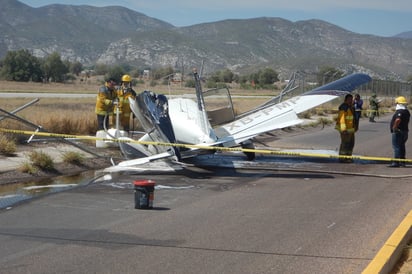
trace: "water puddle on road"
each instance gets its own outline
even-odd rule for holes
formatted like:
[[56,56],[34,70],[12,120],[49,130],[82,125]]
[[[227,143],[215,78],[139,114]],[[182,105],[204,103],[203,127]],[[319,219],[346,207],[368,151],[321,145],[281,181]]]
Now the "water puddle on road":
[[66,176],[61,176],[36,182],[19,183],[13,184],[0,185],[0,209],[9,209],[14,205],[21,202],[40,196],[63,191],[82,185],[89,183],[93,179],[95,175],[95,171],[87,171],[76,175]]
[[[105,177],[97,178],[94,170],[89,170],[76,175],[66,176],[61,176],[36,182],[19,183],[0,185],[0,210],[7,210],[11,209],[15,206],[24,201],[50,194],[60,192],[80,186],[84,186],[91,183],[99,183],[111,188],[122,189],[129,189],[132,191],[134,188],[132,181],[126,182],[117,182],[110,179],[103,179]],[[187,186],[170,186],[157,184],[154,189],[161,190],[165,189],[170,190],[182,190],[194,188],[195,186],[191,185]]]

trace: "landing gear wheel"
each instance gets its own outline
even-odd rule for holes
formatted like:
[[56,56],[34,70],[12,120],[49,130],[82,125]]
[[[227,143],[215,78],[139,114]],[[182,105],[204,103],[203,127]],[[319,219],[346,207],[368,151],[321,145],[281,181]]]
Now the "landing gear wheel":
[[[245,149],[255,149],[255,147],[253,143],[249,141],[243,143],[241,143],[241,147]],[[252,161],[255,160],[256,157],[255,152],[244,152],[244,153],[246,156],[248,160],[248,161]]]

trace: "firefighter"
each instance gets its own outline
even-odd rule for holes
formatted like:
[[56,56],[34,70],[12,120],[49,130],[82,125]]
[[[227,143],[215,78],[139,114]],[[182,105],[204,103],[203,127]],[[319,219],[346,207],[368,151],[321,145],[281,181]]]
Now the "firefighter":
[[[406,159],[406,151],[405,144],[408,139],[408,137],[410,114],[409,110],[407,108],[407,101],[404,96],[400,96],[395,99],[396,109],[390,123],[390,130],[392,137],[392,145],[394,152],[394,158],[401,159]],[[393,161],[389,167],[396,167],[405,166],[405,162]]]
[[[339,151],[339,155],[348,156],[352,156],[352,153],[355,142],[355,133],[357,130],[357,123],[355,123],[353,104],[353,97],[350,93],[345,96],[344,102],[339,106],[339,111],[335,128],[340,132],[341,142]],[[339,159],[340,162],[349,163],[353,162],[352,158],[345,158],[343,157]]]
[[129,98],[135,99],[137,93],[133,90],[132,85],[132,80],[130,76],[131,75],[126,74],[122,76],[122,82],[116,92],[119,100],[118,108],[120,116],[120,124],[125,131],[130,131],[130,121],[131,111],[129,102]]
[[376,122],[375,119],[376,116],[379,116],[379,101],[376,96],[377,96],[376,94],[372,94],[372,95],[369,99],[369,105],[370,111],[369,122]]
[[96,102],[95,111],[97,115],[98,130],[104,130],[109,128],[109,118],[113,113],[113,107],[117,100],[117,97],[115,87],[116,83],[114,79],[110,79],[105,82],[105,84],[99,88]]

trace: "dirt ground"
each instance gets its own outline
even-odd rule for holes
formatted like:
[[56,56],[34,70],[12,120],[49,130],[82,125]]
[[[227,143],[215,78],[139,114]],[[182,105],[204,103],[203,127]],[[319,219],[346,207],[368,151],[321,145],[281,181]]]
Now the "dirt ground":
[[[84,171],[93,170],[97,170],[105,168],[111,165],[110,157],[119,157],[118,150],[108,151],[103,152],[92,146],[84,146],[88,149],[97,153],[103,157],[97,157],[86,152],[82,151],[75,147],[57,142],[46,143],[39,143],[28,145],[17,145],[17,152],[13,155],[8,156],[0,155],[0,185],[17,183],[34,182],[42,180],[46,178],[51,178],[63,175],[71,175],[78,174]],[[27,173],[20,170],[23,162],[29,162],[27,155],[34,150],[43,152],[51,157],[53,161],[54,169],[47,171],[39,169],[38,167],[36,172],[32,174]],[[62,157],[63,153],[67,151],[78,151],[84,158],[81,164],[76,164],[63,162]]]
[[0,173],[0,184],[7,184],[18,183],[33,182],[40,181],[46,178],[52,178],[57,176],[66,175],[72,175],[80,173],[84,171],[95,169],[101,169],[110,166],[110,160],[103,158],[92,158],[87,160],[84,164],[80,165],[71,164],[65,163],[58,163],[53,166],[55,166],[54,170],[50,171],[37,170],[34,174],[31,174],[23,172],[18,169],[7,171]]

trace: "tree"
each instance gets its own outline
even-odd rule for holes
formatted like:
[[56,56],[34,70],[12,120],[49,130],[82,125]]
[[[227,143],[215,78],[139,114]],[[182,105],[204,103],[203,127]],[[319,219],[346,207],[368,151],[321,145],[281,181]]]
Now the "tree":
[[108,65],[99,63],[100,64],[96,64],[95,69],[96,74],[99,75],[104,75],[108,73],[109,72],[109,68]]
[[111,67],[105,77],[107,81],[109,79],[113,79],[118,83],[122,82],[121,81],[122,76],[125,74],[125,71],[122,66],[113,66],[115,67]]
[[254,88],[257,85],[259,85],[259,74],[257,73],[253,73],[249,75],[249,81]]
[[188,79],[185,83],[185,87],[191,88],[195,88],[195,80],[193,79]]
[[317,80],[319,85],[323,85],[338,79],[342,78],[342,77],[344,74],[345,73],[333,67],[331,67],[325,66],[327,67],[322,67],[317,74]]
[[220,79],[220,75],[219,72],[216,72],[214,73],[208,77],[208,81],[210,82],[217,83],[221,81]]
[[278,77],[278,73],[276,73],[273,69],[269,68],[266,68],[260,71],[259,72],[259,84],[262,86],[268,85],[272,85],[279,80]]
[[235,80],[235,76],[233,72],[228,69],[224,69],[226,70],[217,71],[210,75],[207,80],[206,85],[209,88],[220,88],[227,87],[226,83],[231,83]]
[[77,77],[82,72],[83,68],[83,67],[82,63],[81,63],[77,61],[73,63],[70,63],[70,71],[71,73],[76,75]]
[[234,79],[234,74],[231,70],[227,69],[224,70],[220,72],[221,77],[221,81],[225,83],[232,83]]
[[5,57],[2,61],[2,67],[0,71],[1,78],[12,81],[29,81],[40,82],[42,79],[42,72],[40,62],[40,60],[34,56],[27,50],[22,49],[17,51],[9,51]]
[[152,71],[152,77],[154,80],[158,80],[164,77],[174,74],[174,69],[170,66],[168,67],[161,68],[153,70]]
[[61,59],[60,55],[56,52],[55,52],[51,54],[44,60],[43,66],[43,70],[45,77],[45,79],[48,83],[49,81],[60,82],[64,82],[65,78],[65,76],[69,71],[69,69],[64,63]]
[[266,68],[262,70],[260,70],[256,73],[253,73],[249,75],[249,81],[255,85],[262,88],[266,86],[273,85],[276,81],[280,80],[278,78],[278,73],[272,69],[270,68]]

